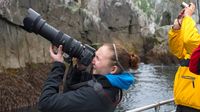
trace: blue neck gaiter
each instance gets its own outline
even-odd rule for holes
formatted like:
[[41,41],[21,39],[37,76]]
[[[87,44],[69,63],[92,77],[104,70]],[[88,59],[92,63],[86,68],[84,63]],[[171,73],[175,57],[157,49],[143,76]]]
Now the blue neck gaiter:
[[125,72],[124,72],[120,74],[110,74],[110,73],[105,75],[106,78],[108,79],[112,86],[117,87],[121,89],[125,89],[126,90],[130,87],[131,83],[132,85],[135,79],[133,75],[129,73]]

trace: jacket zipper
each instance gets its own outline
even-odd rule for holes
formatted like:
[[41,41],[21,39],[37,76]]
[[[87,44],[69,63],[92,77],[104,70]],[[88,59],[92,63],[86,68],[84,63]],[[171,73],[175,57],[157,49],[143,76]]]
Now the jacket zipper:
[[182,78],[191,80],[192,82],[193,88],[195,88],[195,82],[194,84],[195,78],[196,77],[186,76],[182,76]]

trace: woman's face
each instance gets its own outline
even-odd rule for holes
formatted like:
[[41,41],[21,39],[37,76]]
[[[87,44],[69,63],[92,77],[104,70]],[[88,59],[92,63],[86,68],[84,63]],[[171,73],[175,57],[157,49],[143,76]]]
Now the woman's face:
[[104,75],[111,72],[112,71],[111,58],[113,54],[113,52],[108,48],[109,47],[104,45],[98,49],[95,54],[95,56],[92,62],[93,68],[93,74],[97,74]]

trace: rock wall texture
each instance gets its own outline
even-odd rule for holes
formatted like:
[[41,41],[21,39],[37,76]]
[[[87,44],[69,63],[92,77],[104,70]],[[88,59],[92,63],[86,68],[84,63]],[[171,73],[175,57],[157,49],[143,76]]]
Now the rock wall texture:
[[[159,43],[155,36],[155,32],[161,25],[165,32],[167,32],[169,27],[163,28],[167,25],[170,25],[180,9],[180,5],[181,1],[154,0],[150,1],[146,0],[80,0],[1,0],[0,3],[0,42],[0,71],[2,72],[9,68],[18,68],[25,67],[27,63],[49,63],[48,47],[51,43],[39,35],[27,32],[22,29],[24,17],[27,15],[27,9],[31,8],[38,12],[47,22],[49,24],[83,43],[92,44],[107,42],[115,42],[123,45],[128,48],[129,51],[137,53],[141,58],[143,62],[150,63],[154,63],[153,58],[145,56],[150,52],[157,53],[152,51],[155,46],[160,46],[154,43]],[[164,59],[159,60],[161,58],[158,54],[158,61],[155,64],[162,64]],[[168,51],[163,51],[166,59],[168,55],[170,55]],[[174,63],[172,61],[167,61],[166,64]],[[167,40],[167,34],[163,36]],[[159,52],[163,52],[161,48]]]
[[[123,1],[119,2],[118,5],[114,5],[115,3],[114,1],[109,4],[105,1],[101,1],[96,0],[90,1],[69,1],[45,0],[41,1],[33,0],[11,0],[7,1],[1,1],[0,20],[1,28],[0,33],[1,31],[0,58],[0,67],[1,71],[8,68],[19,68],[24,67],[28,63],[49,63],[48,49],[50,42],[49,42],[40,36],[32,33],[28,33],[19,26],[23,26],[23,20],[27,13],[27,9],[31,7],[39,13],[51,25],[67,34],[80,41],[84,43],[92,44],[93,43],[107,41],[112,41],[111,37],[115,38],[119,38],[123,39],[128,38],[129,33],[134,34],[134,32],[140,32],[130,28],[130,24],[134,24],[138,27],[136,20],[132,22],[132,16],[131,11],[129,4],[124,5]],[[123,14],[122,12],[126,12],[126,10],[130,10],[129,12]],[[119,14],[121,16],[115,16]],[[139,35],[137,34],[135,38]],[[117,14],[114,13],[117,12]]]
[[[170,0],[172,1],[162,0],[151,0],[153,1],[144,0],[72,0],[0,0],[0,22],[1,26],[0,31],[1,35],[0,36],[0,70],[1,72],[8,68],[18,68],[25,67],[27,63],[48,63],[49,61],[48,49],[50,42],[38,35],[24,31],[21,26],[23,26],[23,20],[27,13],[27,8],[32,8],[39,13],[47,22],[49,24],[80,41],[91,45],[93,44],[107,42],[115,42],[123,45],[129,49],[129,51],[137,53],[141,57],[143,62],[160,64],[164,63],[169,64],[175,61],[163,61],[170,56],[167,60],[171,60],[170,54],[167,49],[167,32],[169,29],[168,25],[172,24],[178,13],[182,1]],[[153,61],[155,57],[147,56],[152,53],[157,55],[156,62]],[[165,33],[159,33],[162,35],[156,35],[163,27]],[[162,51],[166,57],[160,60],[161,56],[159,55]],[[157,39],[162,37],[164,44],[159,44],[160,40]],[[194,18],[198,21],[198,16],[194,14]],[[159,45],[164,46],[164,49],[160,49]],[[154,49],[159,48],[159,53]]]
[[[0,97],[0,111],[5,111],[7,112],[12,109],[35,104],[41,91],[42,84],[45,79],[50,68],[49,64],[50,60],[48,49],[51,43],[41,36],[33,33],[29,33],[22,29],[23,20],[27,13],[28,8],[31,8],[38,12],[46,22],[61,31],[78,40],[83,43],[91,45],[98,45],[99,43],[110,42],[114,42],[125,46],[130,52],[134,52],[139,55],[143,63],[164,64],[177,64],[177,59],[173,56],[172,56],[168,49],[167,37],[167,33],[178,13],[181,9],[180,5],[183,0],[0,0]],[[194,18],[198,23],[199,19],[198,17],[199,12],[197,7],[197,11],[194,16]]]

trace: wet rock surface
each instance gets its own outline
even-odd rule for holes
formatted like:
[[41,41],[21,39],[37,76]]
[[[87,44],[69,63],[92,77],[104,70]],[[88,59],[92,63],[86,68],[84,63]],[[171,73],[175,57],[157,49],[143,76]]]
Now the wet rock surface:
[[34,106],[38,100],[38,98],[41,92],[42,87],[44,82],[47,77],[47,75],[50,70],[51,65],[49,64],[30,64],[32,65],[28,65],[24,68],[18,69],[9,69],[4,72],[6,73],[0,73],[0,112],[6,112],[18,109],[19,108],[30,106]]

